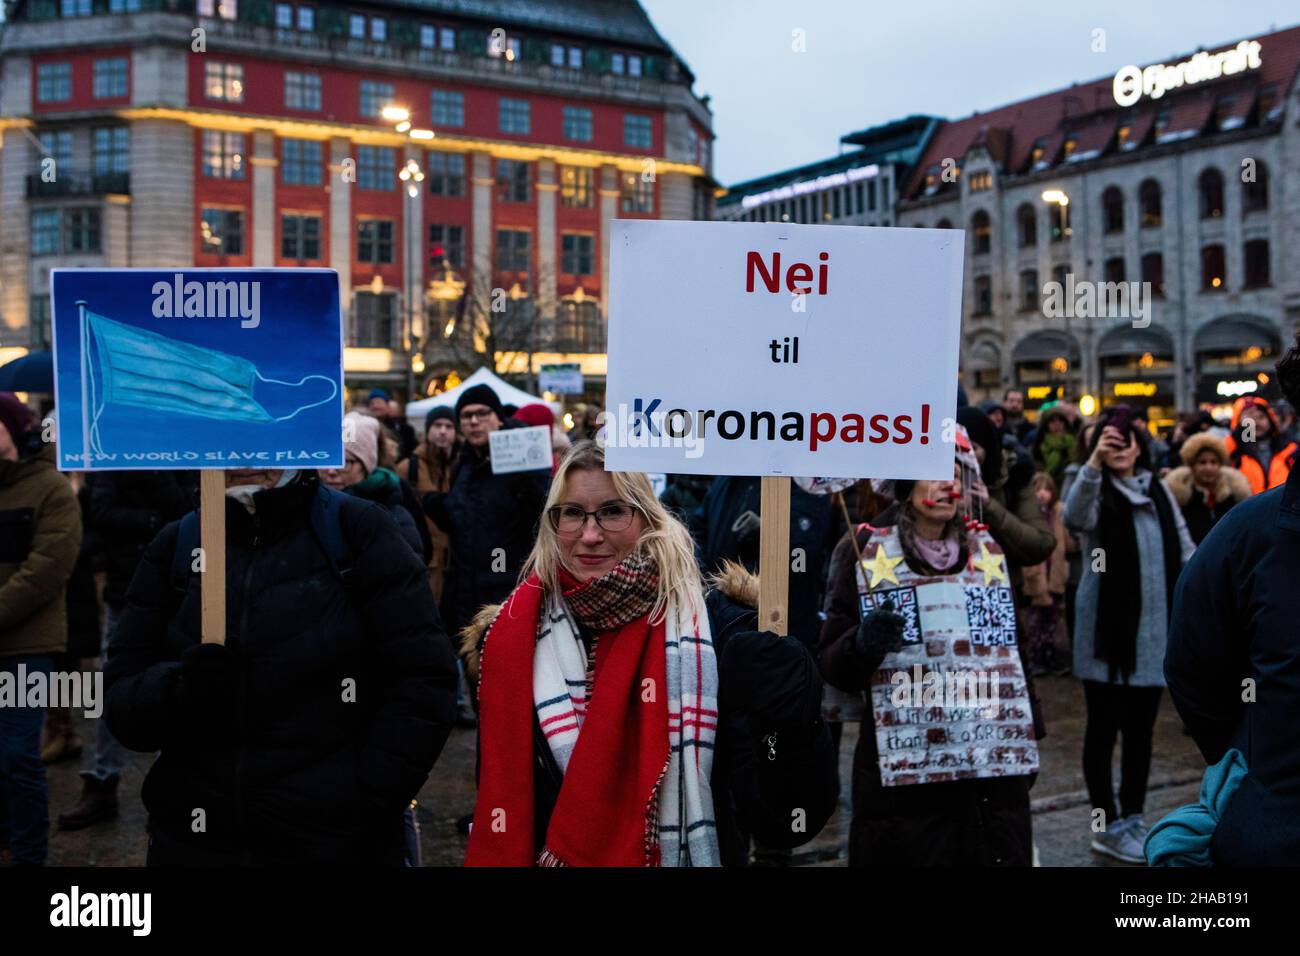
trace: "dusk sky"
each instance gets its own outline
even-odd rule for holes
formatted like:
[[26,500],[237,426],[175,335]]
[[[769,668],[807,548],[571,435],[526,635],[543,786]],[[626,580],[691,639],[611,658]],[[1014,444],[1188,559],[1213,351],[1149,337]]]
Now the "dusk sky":
[[[918,112],[954,118],[1109,74],[1128,64],[1146,65],[1204,48],[1221,49],[1244,37],[1300,23],[1300,9],[1294,0],[1144,2],[1101,0],[1057,5],[1035,0],[1010,0],[995,3],[945,2],[891,4],[841,0],[641,0],[658,29],[696,73],[696,93],[711,95],[716,134],[715,175],[724,186],[836,154],[840,135]],[[1105,30],[1105,52],[1092,52],[1094,29]],[[794,30],[803,30],[806,52],[793,52]]]

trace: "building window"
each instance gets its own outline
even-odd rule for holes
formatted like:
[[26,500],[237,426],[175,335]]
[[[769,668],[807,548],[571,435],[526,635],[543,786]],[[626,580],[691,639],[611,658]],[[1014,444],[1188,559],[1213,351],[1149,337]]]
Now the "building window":
[[128,60],[123,57],[95,60],[93,76],[93,96],[97,99],[126,97],[128,93]]
[[1270,286],[1269,244],[1267,240],[1261,239],[1247,240],[1244,245],[1244,288],[1257,288]]
[[433,224],[429,226],[430,264],[436,267],[442,267],[444,263],[453,268],[459,269],[464,267],[464,230],[462,226],[454,225]]
[[623,75],[626,71],[626,58],[625,54],[618,52],[611,53],[610,66],[611,72],[618,75]]
[[563,44],[552,44],[551,51],[551,65],[557,67],[567,67],[571,69],[582,69],[583,63],[583,51],[581,47],[575,46],[567,46]]
[[217,16],[222,19],[233,20],[237,19],[237,0],[198,0],[197,11],[200,16],[209,17]]
[[201,211],[201,230],[202,252],[213,255],[232,256],[239,256],[243,254],[243,236],[244,232],[243,211],[209,207],[203,207]]
[[502,272],[525,273],[529,271],[531,263],[529,231],[518,229],[497,229],[496,234],[496,270]]
[[505,202],[527,203],[531,198],[530,164],[522,161],[498,159],[496,163],[497,200]]
[[640,77],[642,74],[642,57],[638,55],[633,54],[628,56],[628,75],[634,77]]
[[288,109],[306,111],[319,111],[321,107],[321,80],[319,74],[287,71],[285,75],[285,107]]
[[564,233],[562,237],[561,271],[566,274],[575,275],[592,275],[592,235]]
[[620,174],[620,184],[621,210],[625,212],[654,214],[654,182],[645,180],[638,172],[626,172]]
[[293,25],[293,9],[291,4],[277,3],[275,6],[275,21],[277,28],[284,29],[291,29]]
[[563,110],[563,134],[566,139],[587,142],[591,141],[593,137],[593,115],[591,109],[579,107],[565,106]]
[[573,208],[589,208],[593,206],[595,187],[595,170],[584,167],[562,166],[560,170],[560,199],[563,206]]
[[1124,228],[1124,203],[1122,191],[1114,186],[1110,186],[1103,192],[1102,201],[1103,229],[1106,234],[1122,233]]
[[501,98],[499,102],[499,130],[504,133],[520,135],[529,135],[531,130],[530,115],[530,105],[528,101],[505,98]]
[[1049,203],[1049,210],[1050,236],[1052,242],[1057,242],[1069,238],[1071,234],[1070,213],[1071,206],[1067,204]]
[[651,119],[646,116],[627,114],[624,118],[624,146],[641,149],[651,149],[653,144]]
[[521,56],[521,39],[517,36],[503,36],[499,34],[489,34],[487,41],[487,52],[489,56],[496,58],[503,58],[508,61],[517,62]]
[[1036,246],[1037,240],[1037,225],[1036,212],[1030,204],[1022,204],[1017,211],[1017,228],[1019,248],[1028,248]]
[[100,175],[129,172],[129,128],[125,126],[96,128],[93,133],[93,170],[95,175]]
[[61,218],[59,209],[40,209],[32,211],[30,222],[30,247],[32,256],[51,255],[58,255],[61,250],[60,236],[61,232]]
[[464,123],[464,98],[462,93],[443,90],[434,90],[431,95],[431,121],[434,126],[455,127],[462,127]]
[[301,31],[309,32],[313,31],[315,26],[314,17],[314,8],[309,6],[299,6],[297,10],[297,28]]
[[383,191],[392,190],[396,182],[395,171],[395,150],[391,147],[383,147],[361,145],[357,146],[357,185],[359,189]]
[[465,167],[465,154],[454,153],[428,152],[426,164],[430,195],[446,197],[459,197],[464,195]]
[[1053,280],[1063,289],[1067,286],[1070,270],[1069,264],[1059,264],[1054,266],[1052,272]]
[[442,27],[439,31],[440,48],[445,51],[454,51],[456,48],[456,30],[448,27]]
[[1144,254],[1141,259],[1141,281],[1149,285],[1152,295],[1163,298],[1165,293],[1163,258],[1162,254],[1158,252]]
[[71,100],[71,64],[65,63],[43,64],[37,67],[37,101],[42,103],[65,102]]
[[437,28],[431,25],[422,25],[420,28],[420,47],[427,49],[432,49],[436,47],[437,43]]
[[394,85],[387,83],[368,81],[360,81],[360,112],[363,117],[380,118],[384,107],[391,104],[394,99]]
[[980,210],[974,213],[971,220],[971,228],[973,236],[973,251],[976,255],[989,253],[991,249],[991,236],[992,232],[990,218],[987,212]]
[[1203,171],[1199,178],[1200,219],[1217,218],[1222,217],[1224,210],[1224,191],[1222,174],[1216,169],[1210,168]]
[[357,221],[357,260],[362,263],[375,264],[391,264],[393,260],[393,236],[394,224],[392,220],[374,219],[365,219]]
[[57,178],[60,166],[66,171],[71,167],[73,159],[72,134],[70,130],[47,130],[40,133],[38,138],[41,145],[43,154],[54,161],[54,173]]
[[305,185],[318,186],[322,184],[322,145],[319,141],[286,139],[282,143],[281,167],[283,183],[287,185]]
[[987,276],[976,276],[973,283],[974,295],[974,310],[971,315],[981,316],[991,314],[992,308],[991,277]]
[[1143,228],[1156,228],[1162,226],[1162,192],[1159,183],[1152,179],[1147,179],[1140,184],[1139,191],[1140,223]]
[[1126,275],[1125,262],[1123,257],[1112,257],[1105,260],[1103,264],[1103,280],[1108,283],[1121,283],[1126,281]]
[[68,18],[89,16],[93,13],[91,0],[61,0],[60,7],[60,13],[61,17]]
[[969,192],[977,192],[986,191],[992,187],[992,176],[990,171],[981,171],[979,172],[971,173],[968,177]]
[[1253,181],[1243,182],[1242,187],[1242,204],[1243,214],[1266,211],[1269,205],[1268,192],[1268,173],[1267,168],[1262,162],[1256,161]]
[[1203,247],[1201,251],[1201,290],[1205,292],[1226,291],[1226,264],[1224,246],[1215,244]]
[[109,5],[109,13],[138,12],[141,10],[141,0],[110,0]]
[[351,38],[364,40],[366,35],[366,16],[358,14],[351,14],[349,18],[349,34]]
[[244,98],[243,65],[218,62],[210,62],[205,65],[205,87],[206,97],[211,100],[236,103],[242,103]]
[[562,352],[603,352],[606,347],[603,322],[600,317],[597,303],[587,299],[576,301],[570,299],[560,302],[556,317],[556,339],[552,346]]
[[1021,284],[1021,300],[1020,307],[1022,311],[1034,311],[1038,309],[1040,295],[1037,270],[1030,269],[1020,272]]
[[394,293],[375,293],[359,291],[355,293],[353,316],[352,345],[360,347],[389,348],[393,346],[396,312],[396,301]]
[[319,215],[285,214],[281,216],[281,258],[299,261],[317,261],[321,258],[320,249],[321,221]]
[[29,344],[34,349],[47,349],[51,348],[50,321],[50,295],[34,295],[30,297],[29,312],[29,329],[30,333]]
[[202,168],[204,177],[238,180],[244,179],[244,135],[239,133],[209,130],[204,130],[202,134]]
[[386,42],[387,36],[386,26],[387,27],[386,19],[379,17],[372,17],[370,24],[370,34],[371,40],[377,43],[381,43]]

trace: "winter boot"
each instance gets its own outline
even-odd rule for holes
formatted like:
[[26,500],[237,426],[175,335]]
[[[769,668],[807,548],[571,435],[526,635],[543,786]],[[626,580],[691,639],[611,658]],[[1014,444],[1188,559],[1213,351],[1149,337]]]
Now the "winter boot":
[[84,775],[83,780],[83,791],[79,803],[71,810],[58,815],[58,825],[60,830],[69,831],[81,829],[99,822],[116,817],[118,811],[117,792],[119,777],[115,775],[102,780],[92,775]]
[[47,708],[44,726],[44,738],[41,751],[42,761],[46,764],[52,764],[79,757],[82,751],[82,743],[73,726],[70,708]]

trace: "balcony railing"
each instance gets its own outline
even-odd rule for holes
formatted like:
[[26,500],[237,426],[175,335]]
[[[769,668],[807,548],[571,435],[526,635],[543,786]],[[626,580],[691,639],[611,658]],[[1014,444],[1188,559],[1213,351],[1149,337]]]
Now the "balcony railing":
[[30,198],[50,198],[80,196],[96,196],[108,194],[130,194],[130,174],[125,172],[87,175],[60,175],[53,181],[44,181],[41,175],[37,174],[28,175],[26,179],[26,195]]

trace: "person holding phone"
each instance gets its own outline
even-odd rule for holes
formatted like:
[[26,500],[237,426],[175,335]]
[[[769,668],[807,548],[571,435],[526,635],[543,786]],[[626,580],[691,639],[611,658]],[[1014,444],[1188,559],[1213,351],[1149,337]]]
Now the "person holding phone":
[[[1154,476],[1146,433],[1135,423],[1133,409],[1122,405],[1106,409],[1094,429],[1086,460],[1066,496],[1064,514],[1067,527],[1081,538],[1082,576],[1078,590],[1074,644],[1074,673],[1083,680],[1087,715],[1083,759],[1084,776],[1094,808],[1092,850],[1126,862],[1141,863],[1147,830],[1142,814],[1151,759],[1153,730],[1164,681],[1163,663],[1175,582],[1194,546],[1181,512],[1165,485]],[[1122,773],[1118,814],[1112,788],[1111,762],[1116,736],[1123,734]]]

